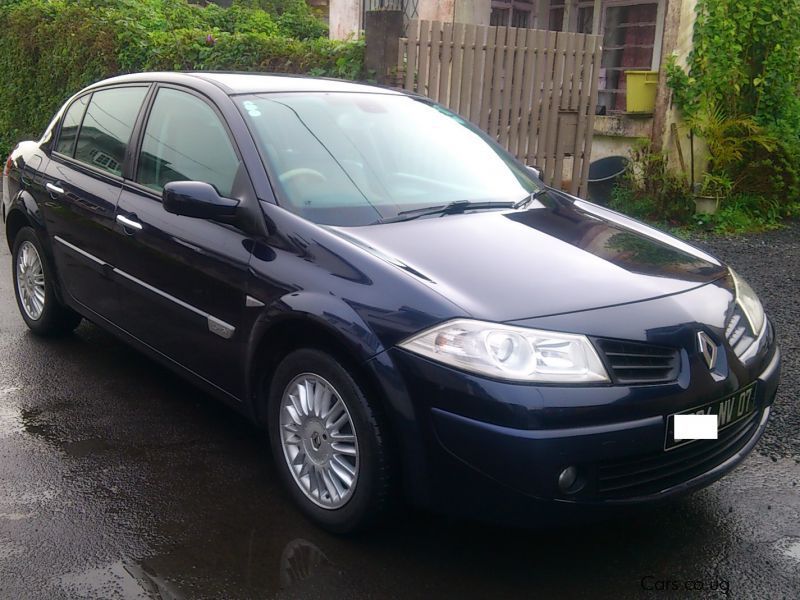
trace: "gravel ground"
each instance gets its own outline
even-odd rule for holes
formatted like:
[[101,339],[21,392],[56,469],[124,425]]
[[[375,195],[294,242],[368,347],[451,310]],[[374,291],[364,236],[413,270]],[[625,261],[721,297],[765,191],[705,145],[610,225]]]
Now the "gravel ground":
[[695,244],[711,252],[726,262],[745,278],[759,295],[767,313],[775,328],[783,358],[781,383],[775,403],[771,423],[758,447],[758,451],[773,458],[791,456],[800,461],[800,407],[797,402],[800,395],[800,281],[800,220],[783,229],[766,233],[726,238],[720,237],[709,238],[701,241],[695,240]]

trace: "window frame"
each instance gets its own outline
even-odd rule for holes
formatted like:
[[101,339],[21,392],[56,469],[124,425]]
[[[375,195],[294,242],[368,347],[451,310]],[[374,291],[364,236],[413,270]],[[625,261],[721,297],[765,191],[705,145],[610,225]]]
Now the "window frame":
[[[645,70],[659,71],[661,66],[661,59],[665,22],[666,0],[601,0],[600,5],[601,14],[599,21],[599,32],[592,32],[593,35],[599,35],[603,39],[605,35],[606,14],[608,8],[615,7],[657,4],[652,58],[649,69],[640,69]],[[590,0],[564,0],[564,4],[553,5],[550,1],[547,6],[548,23],[549,27],[549,16],[552,10],[558,8],[565,8],[570,2],[574,2],[573,6],[575,10],[569,11],[569,21],[567,25],[567,31],[576,33],[578,25],[579,8],[594,8],[594,2]],[[626,111],[616,110],[612,114],[627,114]],[[599,92],[606,91],[598,88]]]
[[[59,119],[57,131],[51,144],[51,153],[54,158],[74,168],[80,168],[94,175],[101,176],[117,182],[124,181],[132,147],[139,122],[144,108],[147,104],[152,85],[148,82],[136,83],[118,84],[89,89],[76,96],[71,100]],[[77,142],[81,133],[86,114],[95,93],[105,91],[126,88],[143,88],[147,90],[134,120],[134,124],[126,146],[125,155],[121,164],[122,175],[115,174],[75,158],[74,156],[77,146]],[[74,103],[86,96],[90,96],[83,114],[76,136],[76,143],[73,149],[73,155],[69,156],[55,150],[61,135],[61,130],[67,113]]]
[[512,24],[517,13],[524,13],[527,17],[527,22],[526,29],[535,28],[538,26],[538,14],[540,6],[539,0],[493,0],[490,4],[490,25],[492,16],[495,11],[506,11],[506,23],[491,25],[498,27],[519,27]]
[[238,160],[240,168],[243,169],[252,187],[252,182],[240,148],[224,115],[215,102],[209,97],[193,88],[173,83],[158,82],[153,84],[148,96],[145,100],[142,112],[134,130],[132,137],[135,142],[128,147],[132,152],[129,162],[129,168],[124,177],[125,183],[140,193],[144,193],[153,199],[162,202],[164,192],[159,192],[136,181],[145,133],[160,90],[165,89],[172,89],[195,97],[210,107],[220,121]]

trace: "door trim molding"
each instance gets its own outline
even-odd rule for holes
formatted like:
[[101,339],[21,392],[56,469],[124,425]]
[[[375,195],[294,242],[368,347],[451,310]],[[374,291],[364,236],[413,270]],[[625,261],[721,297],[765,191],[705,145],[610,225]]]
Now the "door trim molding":
[[[235,332],[236,328],[232,325],[208,313],[173,296],[164,291],[149,284],[144,281],[117,268],[113,268],[113,273],[130,281],[206,319],[208,330],[224,339],[228,339],[232,338]],[[102,267],[109,266],[105,261],[68,242],[59,236],[54,236],[54,240]]]
[[234,335],[236,327],[222,320],[155,287],[117,268],[113,268],[113,272],[118,275],[190,311],[202,317],[206,318],[209,331],[225,339],[230,339]]
[[56,235],[53,239],[56,241],[77,253],[101,266],[106,266],[108,263],[84,250],[68,242],[62,238]]

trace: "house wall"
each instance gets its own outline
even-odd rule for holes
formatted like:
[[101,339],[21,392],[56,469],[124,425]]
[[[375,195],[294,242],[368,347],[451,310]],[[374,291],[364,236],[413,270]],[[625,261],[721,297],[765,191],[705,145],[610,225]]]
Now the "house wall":
[[[665,112],[665,130],[663,138],[663,149],[669,155],[670,166],[677,170],[680,166],[676,145],[676,141],[671,130],[674,122],[678,127],[678,141],[681,147],[687,170],[691,171],[690,159],[691,155],[690,143],[686,127],[682,124],[679,112],[670,102],[662,108]],[[693,46],[693,33],[697,0],[682,0],[678,15],[677,30],[674,52],[678,65],[685,69],[688,63],[688,58]],[[697,182],[701,178],[705,168],[706,160],[705,144],[700,139],[694,138],[694,173],[690,177],[692,181]]]
[[[424,20],[467,23],[484,25],[488,25],[491,8],[491,0],[418,0],[417,9],[417,18]],[[358,36],[363,26],[362,15],[364,0],[329,0],[329,22],[331,39],[345,39],[351,36]]]
[[329,7],[329,35],[330,39],[342,40],[351,37],[357,37],[360,33],[362,25],[361,21],[363,0],[330,0]]

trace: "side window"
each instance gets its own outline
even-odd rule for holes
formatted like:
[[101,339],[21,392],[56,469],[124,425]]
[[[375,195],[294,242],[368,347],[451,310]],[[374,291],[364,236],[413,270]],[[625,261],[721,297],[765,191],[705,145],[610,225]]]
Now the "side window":
[[166,184],[173,181],[200,181],[214,185],[222,196],[230,195],[239,165],[239,161],[224,126],[212,108],[196,96],[169,88],[163,88],[158,92],[145,130],[136,181],[159,192]]
[[75,149],[75,143],[77,136],[90,96],[89,93],[74,102],[69,108],[65,114],[55,151],[59,153],[72,157]]
[[147,87],[131,87],[97,91],[93,94],[80,129],[75,152],[75,159],[116,175],[122,175],[122,165],[135,121],[147,91]]

